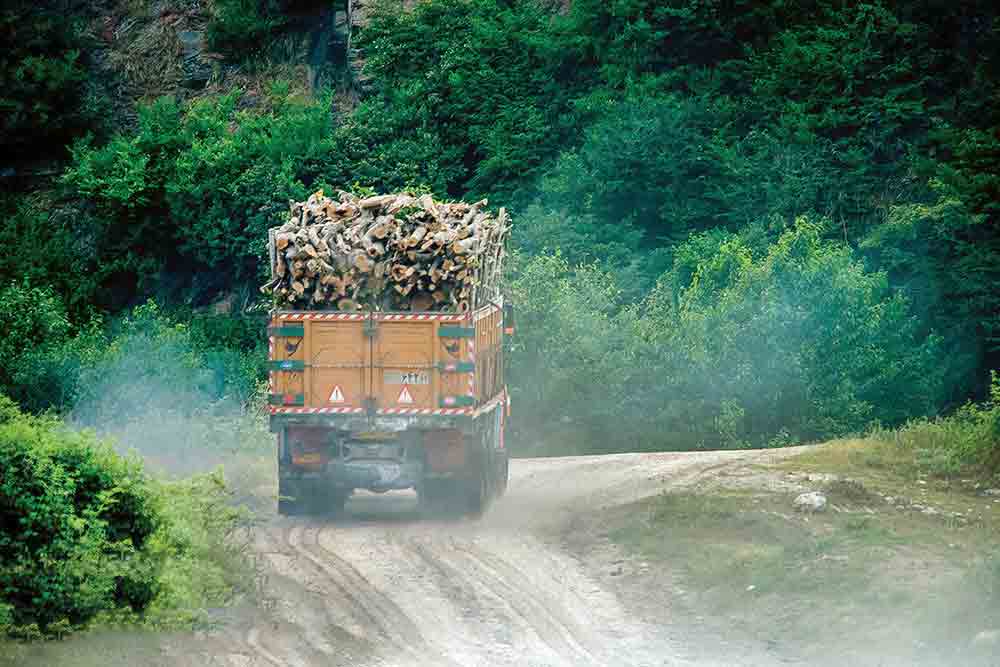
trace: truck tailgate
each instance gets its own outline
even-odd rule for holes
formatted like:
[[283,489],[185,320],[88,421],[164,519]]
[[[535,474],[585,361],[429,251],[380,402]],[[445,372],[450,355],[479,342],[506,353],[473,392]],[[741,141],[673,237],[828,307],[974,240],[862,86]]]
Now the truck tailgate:
[[279,312],[273,315],[269,328],[271,404],[310,412],[355,413],[371,410],[389,414],[475,406],[476,366],[474,359],[474,331],[467,316],[435,313],[417,314],[372,313],[368,314]]

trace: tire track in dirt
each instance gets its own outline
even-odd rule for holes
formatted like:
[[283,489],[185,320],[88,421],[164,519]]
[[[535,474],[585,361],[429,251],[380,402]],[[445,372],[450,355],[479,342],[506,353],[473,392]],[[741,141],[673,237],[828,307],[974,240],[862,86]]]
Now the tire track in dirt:
[[[231,646],[216,646],[215,658],[226,654],[226,664],[259,667],[432,666],[490,667],[697,664],[682,658],[687,642],[681,633],[633,619],[600,572],[589,571],[566,542],[577,517],[659,493],[708,485],[725,470],[758,463],[769,456],[761,453],[703,453],[686,455],[659,454],[516,461],[510,492],[480,520],[419,520],[412,496],[375,497],[362,494],[352,500],[343,521],[277,518],[261,529],[256,547],[275,607],[242,628]],[[669,591],[665,591],[664,604],[669,606]]]
[[251,661],[255,665],[277,664],[303,667],[316,664],[331,665],[354,665],[371,651],[358,645],[359,635],[344,627],[344,617],[336,618],[328,602],[330,587],[323,585],[327,575],[304,558],[289,544],[292,527],[285,524],[258,532],[257,554],[266,561],[266,572],[262,577],[261,589],[265,592],[260,607],[266,612],[263,619],[256,615],[243,643],[264,659]]
[[[518,643],[524,643],[527,637],[537,635],[540,642],[544,642],[528,621],[522,618],[513,610],[505,599],[448,564],[418,538],[401,539],[397,537],[396,542],[401,546],[403,553],[410,554],[417,568],[428,574],[443,599],[457,609],[465,627],[464,635],[474,634],[482,644],[491,646],[493,653],[490,658],[493,664],[512,661],[504,658],[512,653],[518,653]],[[517,636],[519,631],[527,636]]]
[[[267,649],[263,645],[260,640],[260,633],[259,626],[255,625],[247,632],[245,640],[247,646],[252,649],[257,656],[262,658],[274,667],[284,667],[287,663],[277,657]],[[252,660],[252,665],[258,662]]]
[[450,661],[442,655],[436,654],[426,642],[417,625],[391,598],[376,587],[351,563],[323,545],[319,537],[328,526],[314,525],[298,526],[290,532],[288,541],[290,545],[326,574],[327,580],[351,607],[375,632],[381,641],[399,655],[407,657],[407,664],[420,665],[452,665]]
[[508,608],[516,619],[529,628],[547,645],[552,652],[571,665],[600,664],[581,640],[578,631],[557,612],[559,603],[537,590],[529,592],[515,582],[523,576],[515,572],[512,578],[509,570],[502,572],[495,565],[491,566],[484,557],[477,556],[470,547],[453,540],[447,545],[423,543],[416,539],[411,539],[408,544],[413,551],[432,569],[438,570],[447,580],[462,582],[457,588],[463,591],[472,591],[479,587],[485,588]]

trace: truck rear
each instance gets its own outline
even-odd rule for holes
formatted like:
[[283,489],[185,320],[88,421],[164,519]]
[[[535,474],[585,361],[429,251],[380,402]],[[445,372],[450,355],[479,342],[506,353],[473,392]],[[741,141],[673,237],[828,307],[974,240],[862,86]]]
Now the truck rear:
[[[454,268],[432,255],[435,245],[424,243],[425,267],[419,267],[421,257],[406,244],[412,227],[404,227],[394,245],[389,235],[377,250],[397,248],[386,266],[417,266],[415,271],[396,270],[394,301],[379,302],[410,309],[383,309],[370,298],[368,307],[353,303],[316,308],[274,309],[268,322],[270,427],[277,437],[280,514],[337,512],[356,488],[376,492],[414,488],[423,506],[444,504],[476,515],[507,488],[508,460],[503,434],[510,407],[504,379],[504,336],[512,331],[511,310],[504,302],[499,283],[502,234],[494,234],[487,261],[471,254],[455,257]],[[331,231],[327,243],[308,242],[282,244],[273,229],[270,239],[274,285],[283,280],[296,289],[292,277],[281,274],[279,253],[286,253],[289,274],[301,255],[307,262],[313,248],[347,246],[340,231]],[[329,281],[321,271],[311,283],[318,292],[327,285],[378,285],[369,267],[363,262],[340,269]],[[405,224],[427,224],[431,233],[442,228],[430,214],[445,218],[444,206],[429,202]],[[452,289],[456,305],[417,310],[410,305],[434,303],[431,290]],[[389,225],[385,214],[372,216],[372,223],[354,222],[362,230]],[[357,202],[363,215],[367,200],[387,209],[386,196]],[[448,275],[460,275],[465,282],[449,288]],[[402,299],[411,289],[427,298]],[[321,211],[326,199],[311,199],[313,207]],[[298,227],[289,225],[290,232],[308,238]],[[288,288],[285,299],[297,299],[296,292]],[[310,285],[305,271],[296,279]],[[337,257],[325,262],[335,271]],[[336,292],[327,301],[336,303]]]
[[378,492],[414,487],[424,503],[449,500],[471,513],[481,512],[492,498],[504,492],[508,477],[508,459],[503,436],[508,409],[503,353],[505,309],[501,303],[488,305],[467,315],[436,313],[338,313],[283,311],[273,313],[269,328],[271,428],[278,438],[279,508],[281,512],[338,510],[355,488]]

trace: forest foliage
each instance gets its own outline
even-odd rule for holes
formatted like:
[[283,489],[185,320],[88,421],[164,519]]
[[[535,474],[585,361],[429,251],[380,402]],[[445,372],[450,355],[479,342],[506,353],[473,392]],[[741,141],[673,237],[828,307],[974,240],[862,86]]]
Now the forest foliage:
[[[22,304],[39,344],[5,343],[4,389],[33,409],[71,410],[81,394],[73,388],[28,390],[35,377],[72,378],[60,369],[84,362],[115,317],[152,295],[181,317],[225,294],[251,294],[263,268],[264,230],[278,220],[288,201],[321,187],[411,188],[445,197],[488,197],[516,214],[510,290],[523,315],[510,371],[520,449],[599,451],[637,447],[759,446],[819,438],[941,414],[988,393],[989,370],[1000,367],[1000,19],[994,3],[978,0],[958,6],[920,0],[719,2],[628,0],[555,4],[537,0],[427,0],[411,5],[384,0],[371,8],[371,22],[351,40],[363,53],[370,92],[347,108],[328,91],[305,95],[287,81],[272,81],[265,89],[224,91],[184,103],[166,97],[141,104],[135,126],[81,136],[76,116],[54,124],[23,115],[11,135],[71,144],[65,169],[50,189],[4,195],[2,236],[9,242],[32,238],[35,259],[0,258],[5,300]],[[17,28],[38,36],[2,62],[7,94],[21,99],[33,90],[29,62],[67,69],[38,100],[66,113],[86,108],[76,64],[80,30],[36,12]],[[227,0],[214,3],[208,38],[233,64],[254,55],[309,3]],[[224,372],[245,376],[233,384],[251,386],[260,366],[233,363]]]

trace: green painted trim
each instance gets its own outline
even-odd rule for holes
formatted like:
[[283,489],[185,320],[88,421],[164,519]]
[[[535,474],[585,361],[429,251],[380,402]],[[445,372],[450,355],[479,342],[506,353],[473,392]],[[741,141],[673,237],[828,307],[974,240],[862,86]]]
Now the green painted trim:
[[300,406],[304,405],[304,394],[292,394],[292,402],[285,402],[286,394],[268,394],[268,401],[270,405],[287,406],[285,405]]
[[304,325],[285,325],[287,326],[268,327],[267,332],[268,336],[281,337],[304,337]]
[[448,338],[475,338],[475,329],[470,327],[450,326],[440,326],[438,329],[438,336]]
[[443,372],[467,373],[476,371],[476,365],[472,362],[438,362],[438,369]]
[[476,402],[475,396],[455,396],[447,398],[454,399],[450,402],[446,403],[446,399],[442,397],[440,404],[441,408],[464,407],[474,406]]
[[305,370],[305,362],[301,360],[268,360],[268,370],[273,371],[281,371],[300,372]]

